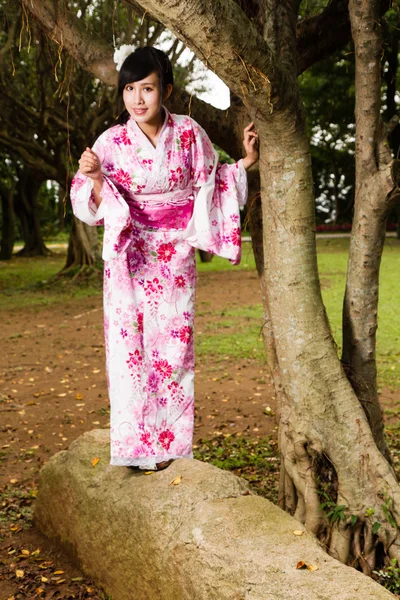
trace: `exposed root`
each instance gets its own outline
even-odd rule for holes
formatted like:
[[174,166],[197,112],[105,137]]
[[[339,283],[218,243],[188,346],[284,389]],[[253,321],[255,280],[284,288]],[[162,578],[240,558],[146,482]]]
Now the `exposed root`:
[[335,558],[345,564],[347,564],[349,559],[351,544],[351,532],[349,527],[333,526],[330,532],[330,538],[329,553]]
[[[346,464],[342,469],[334,466],[325,452],[321,452],[321,444],[300,438],[293,440],[294,436],[281,421],[280,442],[282,459],[279,497],[280,505],[292,514],[312,533],[319,539],[333,557],[345,564],[349,564],[369,576],[386,565],[394,558],[400,561],[400,540],[398,533],[400,518],[396,502],[400,502],[400,496],[394,474],[388,464],[373,466],[365,460],[360,461],[360,473],[354,473],[354,480],[349,478]],[[377,457],[382,460],[379,452],[377,449]],[[367,472],[361,473],[365,467]]]
[[63,269],[48,279],[44,282],[40,282],[36,287],[45,288],[52,290],[57,288],[61,285],[63,289],[70,288],[81,288],[89,286],[101,290],[103,283],[103,270],[102,265],[93,266],[85,265],[80,266],[72,266]]

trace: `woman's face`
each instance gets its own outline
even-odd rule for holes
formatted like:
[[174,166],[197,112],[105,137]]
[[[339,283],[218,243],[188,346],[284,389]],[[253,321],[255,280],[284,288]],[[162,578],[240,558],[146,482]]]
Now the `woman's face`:
[[[162,100],[161,87],[159,77],[156,72],[152,72],[142,80],[133,82],[126,85],[123,91],[123,99],[126,109],[131,117],[140,124],[156,125],[159,124],[161,113]],[[167,86],[171,88],[165,96],[168,97],[173,86]]]

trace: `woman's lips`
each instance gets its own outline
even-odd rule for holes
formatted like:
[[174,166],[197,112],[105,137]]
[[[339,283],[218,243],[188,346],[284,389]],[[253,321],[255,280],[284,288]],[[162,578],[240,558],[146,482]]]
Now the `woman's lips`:
[[146,109],[133,109],[135,114],[137,115],[141,115],[146,114],[144,113],[148,110]]

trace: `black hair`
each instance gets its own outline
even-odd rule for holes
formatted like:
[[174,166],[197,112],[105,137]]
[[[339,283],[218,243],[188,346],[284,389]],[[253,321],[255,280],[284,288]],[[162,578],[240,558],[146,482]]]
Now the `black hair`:
[[[156,72],[160,81],[161,95],[163,96],[168,84],[173,85],[173,72],[171,63],[167,55],[162,51],[156,48],[148,46],[138,48],[125,59],[119,72],[118,83],[118,98],[121,103],[122,97],[125,86],[129,83],[142,80],[152,72]],[[117,119],[117,124],[123,124],[127,122],[129,118],[128,110],[124,109]]]

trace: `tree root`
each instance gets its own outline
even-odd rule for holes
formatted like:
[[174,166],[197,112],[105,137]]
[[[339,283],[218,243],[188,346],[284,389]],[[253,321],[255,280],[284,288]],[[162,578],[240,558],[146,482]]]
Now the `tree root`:
[[[361,460],[359,472],[350,480],[346,465],[334,466],[327,455],[321,451],[321,443],[312,442],[294,434],[281,422],[280,438],[281,466],[279,497],[280,506],[292,514],[312,533],[319,539],[331,556],[345,564],[351,565],[370,577],[375,570],[384,567],[394,558],[400,560],[400,539],[397,531],[400,526],[400,495],[395,476],[390,466],[376,448],[376,464],[372,465],[368,460]],[[367,473],[362,473],[363,469],[367,469]]]

